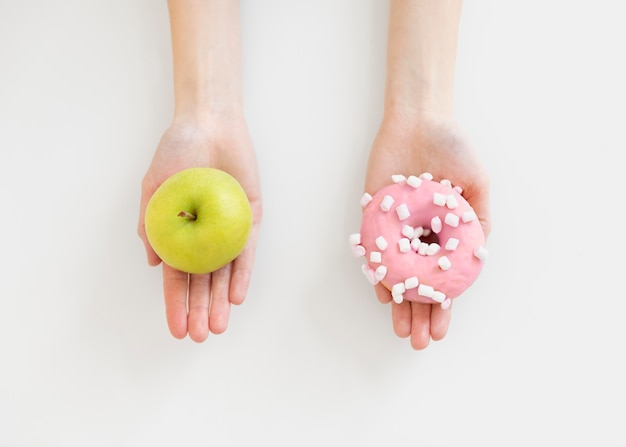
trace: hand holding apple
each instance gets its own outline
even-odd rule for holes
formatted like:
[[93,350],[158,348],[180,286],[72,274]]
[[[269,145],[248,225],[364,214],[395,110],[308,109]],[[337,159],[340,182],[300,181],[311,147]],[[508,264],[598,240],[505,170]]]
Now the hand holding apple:
[[147,205],[145,216],[146,235],[152,247],[160,258],[171,267],[187,273],[198,274],[210,273],[233,261],[241,252],[246,244],[252,224],[252,211],[244,190],[234,177],[219,169],[198,167],[185,169],[174,174],[165,180],[154,193]]

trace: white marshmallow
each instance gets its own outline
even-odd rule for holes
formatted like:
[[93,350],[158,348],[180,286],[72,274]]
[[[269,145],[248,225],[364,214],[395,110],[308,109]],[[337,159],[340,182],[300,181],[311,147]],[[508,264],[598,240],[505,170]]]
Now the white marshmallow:
[[433,180],[433,175],[431,173],[425,172],[420,175],[419,176],[420,179],[427,180]]
[[440,233],[442,229],[442,224],[441,219],[437,216],[436,216],[431,219],[431,230],[436,234]]
[[485,247],[481,246],[478,246],[474,251],[474,256],[478,258],[480,260],[484,262],[487,259],[488,255],[488,251]]
[[422,243],[420,239],[416,237],[417,238],[412,239],[410,245],[410,246],[413,250],[417,252],[421,243]]
[[452,227],[457,227],[459,224],[459,217],[456,215],[451,213],[447,213],[444,220],[446,224]]
[[477,219],[477,215],[476,214],[473,210],[468,210],[470,211],[465,211],[462,215],[462,220],[465,224],[466,223],[473,221]]
[[431,230],[427,228],[425,229],[423,229],[423,233],[421,234],[425,237],[427,237],[431,234]]
[[446,298],[441,304],[441,308],[444,310],[447,310],[451,305],[451,300],[450,298]]
[[386,275],[387,273],[387,267],[383,265],[381,265],[377,267],[375,271],[375,279],[378,281],[382,281]]
[[445,256],[441,256],[438,260],[438,264],[441,269],[445,271],[449,269],[451,266],[452,265],[450,260]]
[[369,193],[365,192],[361,198],[360,201],[360,205],[364,208],[371,202],[372,198],[372,197]]
[[383,251],[387,248],[388,244],[386,240],[385,240],[383,236],[380,236],[376,238],[375,243],[378,248],[382,251]]
[[421,186],[422,180],[419,178],[413,175],[410,175],[407,180],[407,184],[412,187],[415,188],[419,188],[417,187]]
[[410,218],[410,213],[407,205],[403,203],[396,208],[396,211],[398,216],[401,221],[406,220],[409,216]]
[[395,183],[401,183],[405,181],[406,179],[405,175],[397,174],[396,175],[392,175],[392,181]]
[[441,303],[446,299],[446,295],[442,292],[438,291],[433,292],[433,296],[431,298],[435,301],[439,303]]
[[444,185],[445,186],[452,187],[451,181],[448,179],[442,179],[441,181],[440,179],[440,184]]
[[399,304],[403,302],[404,298],[402,293],[398,294],[392,294],[392,298],[395,303]]
[[413,227],[409,225],[404,225],[402,228],[402,232],[401,230],[402,235],[409,239],[411,239],[414,237],[415,231]]
[[403,294],[406,290],[404,283],[397,283],[392,286],[392,290],[391,292],[394,303],[395,302],[399,304],[402,303],[403,299]]
[[414,277],[407,278],[404,283],[406,291],[407,290],[417,288],[419,284],[418,278],[416,276],[412,276]]
[[455,191],[460,195],[462,194],[463,190],[460,186],[454,186],[453,189]]
[[407,238],[400,238],[398,242],[398,244],[400,252],[405,253],[410,251],[411,247],[411,241]]
[[370,258],[369,256],[370,262],[376,263],[380,263],[382,261],[382,257],[380,252],[373,251],[371,252],[370,253]]
[[354,233],[349,236],[349,242],[351,246],[358,245],[361,243],[361,234],[359,233]]
[[429,244],[424,242],[420,242],[419,247],[418,245],[417,253],[421,255],[426,255],[426,253],[428,249]]
[[440,248],[439,244],[435,243],[430,243],[427,248],[426,251],[426,255],[433,255],[437,253],[440,249]]
[[383,199],[380,204],[380,206],[381,210],[387,212],[391,207],[394,202],[394,198],[388,195],[385,195]]
[[433,192],[433,204],[437,205],[438,206],[445,206],[446,204],[446,196],[443,194],[435,192],[434,194]]
[[375,274],[373,270],[366,264],[361,265],[361,269],[363,273],[367,279],[372,285],[376,285],[379,281],[375,278]]
[[359,245],[354,245],[351,247],[354,256],[357,257],[365,256],[366,252],[366,250],[363,246]]
[[446,243],[445,248],[445,249],[451,251],[455,251],[459,244],[459,239],[451,237],[451,239],[450,237]]
[[435,291],[433,287],[424,284],[420,284],[417,291],[418,295],[424,296],[425,297],[432,298],[433,296]]
[[458,202],[455,196],[451,194],[446,196],[446,205],[448,208],[449,209],[454,209],[458,207]]
[[423,235],[424,235],[424,228],[420,226],[414,228],[414,232],[413,237],[419,238],[420,237]]

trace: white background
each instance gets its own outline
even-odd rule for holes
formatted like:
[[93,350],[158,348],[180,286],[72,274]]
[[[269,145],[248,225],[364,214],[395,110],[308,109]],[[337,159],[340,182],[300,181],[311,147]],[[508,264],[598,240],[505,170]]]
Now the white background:
[[166,4],[162,1],[0,1],[0,446],[284,445],[414,445],[429,446],[626,445],[625,290],[624,174],[626,81],[624,12],[617,1],[466,2],[462,16],[457,70],[456,115],[474,143],[491,176],[493,224],[489,260],[478,281],[455,303],[449,336],[419,353],[392,333],[389,307],[378,303],[348,246],[347,235],[358,230],[363,179],[368,150],[381,117],[387,13],[386,0],[242,1],[245,108],[261,171],[266,210],[250,292],[244,305],[233,309],[228,331],[201,344],[170,337],[164,317],[160,269],[148,267],[136,229],[140,181],[172,113],[171,49]]

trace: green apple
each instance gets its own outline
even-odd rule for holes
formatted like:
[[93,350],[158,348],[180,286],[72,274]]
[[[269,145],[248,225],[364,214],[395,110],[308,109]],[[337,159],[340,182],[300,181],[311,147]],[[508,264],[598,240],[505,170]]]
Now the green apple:
[[212,272],[226,265],[237,257],[245,247],[252,225],[252,214],[250,204],[242,187],[236,179],[226,172],[217,169],[197,167],[183,170],[174,174],[164,181],[149,200],[145,215],[145,227],[148,240],[155,251],[162,261],[174,268],[188,273],[201,274]]

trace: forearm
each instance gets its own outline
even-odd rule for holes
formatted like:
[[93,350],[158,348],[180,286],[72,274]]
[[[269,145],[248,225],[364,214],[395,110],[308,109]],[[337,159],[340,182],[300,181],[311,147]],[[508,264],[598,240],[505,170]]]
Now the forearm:
[[462,0],[390,0],[390,11],[387,50],[387,66],[385,96],[385,111],[389,113],[399,111],[403,113],[436,113],[448,116],[452,114],[454,89],[454,77],[458,29],[461,11]]
[[174,74],[175,118],[183,118],[205,116],[228,113],[240,113],[242,108],[241,75],[241,40],[240,31],[239,0],[168,0],[168,4],[170,19]]

